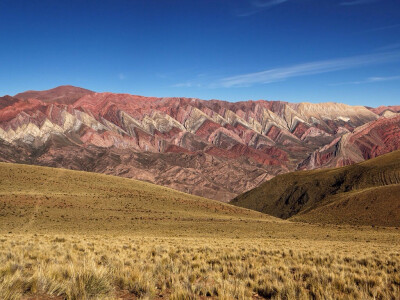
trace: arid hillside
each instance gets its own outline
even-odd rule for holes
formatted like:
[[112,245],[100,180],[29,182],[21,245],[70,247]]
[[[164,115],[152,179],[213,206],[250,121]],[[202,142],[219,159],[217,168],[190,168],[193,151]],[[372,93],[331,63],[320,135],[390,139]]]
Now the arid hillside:
[[[32,232],[56,232],[71,233],[84,231],[88,233],[93,232],[131,232],[150,231],[154,233],[164,234],[178,230],[182,233],[200,230],[206,234],[209,228],[210,234],[217,232],[221,229],[225,231],[246,230],[248,221],[253,226],[268,226],[270,222],[281,223],[279,219],[246,209],[239,208],[231,205],[187,194],[167,188],[135,180],[99,174],[43,167],[5,163],[0,163],[0,230],[17,233]],[[225,226],[221,224],[231,224]]]
[[309,224],[282,220],[260,213],[139,181],[100,174],[18,164],[0,163],[0,298],[5,300],[34,299],[172,299],[327,299],[331,297],[347,299],[396,299],[400,296],[398,270],[400,266],[398,249],[400,245],[399,230],[395,228],[361,226]]
[[23,163],[88,171],[138,179],[165,186],[189,193],[226,202],[238,195],[253,188],[277,175],[301,169],[311,169],[342,166],[357,163],[396,150],[400,148],[400,119],[396,107],[381,107],[376,109],[335,103],[293,103],[263,100],[235,102],[189,98],[160,98],[111,93],[96,93],[85,89],[68,86],[62,86],[46,91],[30,91],[0,98],[0,161]]
[[393,226],[400,226],[400,151],[396,151],[364,162],[349,166],[331,169],[292,172],[278,176],[254,189],[243,194],[232,200],[231,204],[249,208],[282,218],[299,221],[322,223]]

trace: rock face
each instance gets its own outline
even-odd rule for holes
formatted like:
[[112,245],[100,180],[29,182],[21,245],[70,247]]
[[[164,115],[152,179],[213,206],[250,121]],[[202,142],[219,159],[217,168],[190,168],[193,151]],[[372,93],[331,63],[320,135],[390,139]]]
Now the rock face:
[[[242,192],[250,189],[278,174],[300,169],[309,169],[350,164],[398,149],[400,120],[395,111],[389,117],[371,108],[334,103],[323,103],[319,104],[303,103],[294,104],[280,101],[247,101],[233,103],[215,100],[208,101],[191,98],[159,98],[109,93],[95,93],[85,89],[65,86],[46,91],[37,92],[33,91],[0,98],[0,160],[11,161],[99,172],[144,180],[178,189],[187,192],[223,201],[227,201]],[[18,155],[10,155],[10,149],[18,148]]]
[[356,128],[353,132],[349,132],[345,133],[325,146],[315,151],[305,160],[298,166],[298,169],[312,169],[330,166],[333,167],[349,165],[369,159],[400,149],[400,115],[395,115],[388,118],[382,117],[375,121]]
[[400,113],[400,105],[396,106],[380,106],[376,108],[372,108],[368,107],[371,111],[379,115],[388,116],[392,116],[393,114]]

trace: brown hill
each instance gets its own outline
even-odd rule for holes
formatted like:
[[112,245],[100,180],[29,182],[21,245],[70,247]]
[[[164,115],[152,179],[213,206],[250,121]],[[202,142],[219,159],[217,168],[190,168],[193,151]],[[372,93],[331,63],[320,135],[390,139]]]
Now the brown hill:
[[338,168],[308,171],[299,171],[280,175],[252,190],[240,195],[231,201],[232,204],[260,211],[280,218],[321,223],[343,223],[367,225],[400,226],[400,151],[396,151],[355,165]]
[[400,184],[394,184],[392,185],[382,186],[363,189],[341,194],[333,196],[329,198],[330,203],[321,206],[307,212],[297,214],[289,219],[295,221],[300,221],[314,223],[349,224],[356,225],[400,226]]
[[16,232],[58,232],[63,234],[81,232],[88,234],[92,232],[117,232],[133,233],[144,232],[156,234],[180,234],[199,232],[214,234],[222,228],[227,232],[231,232],[264,226],[268,226],[271,222],[282,223],[279,219],[246,209],[184,193],[171,189],[140,181],[101,174],[27,165],[7,163],[0,163],[0,232],[10,231]]
[[93,93],[94,92],[83,88],[76,87],[68,85],[64,86],[60,86],[52,89],[41,91],[34,91],[32,90],[17,94],[13,97],[25,100],[30,99],[38,99],[44,102],[49,102],[61,104],[73,104],[77,100],[85,95]]
[[253,211],[138,181],[100,174],[24,165],[0,163],[0,299],[228,299],[400,299],[399,278],[400,258],[397,254],[400,244],[400,231],[393,228],[353,228],[349,226],[324,226],[281,220]]

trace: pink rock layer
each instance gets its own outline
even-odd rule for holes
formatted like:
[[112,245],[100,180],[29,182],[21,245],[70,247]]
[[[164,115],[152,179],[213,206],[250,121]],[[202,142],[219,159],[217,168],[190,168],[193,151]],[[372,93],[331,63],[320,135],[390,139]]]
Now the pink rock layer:
[[278,174],[299,169],[308,169],[346,165],[374,157],[400,148],[400,124],[399,107],[387,107],[371,108],[334,103],[290,103],[279,101],[246,101],[234,103],[216,100],[207,101],[193,98],[164,98],[146,97],[126,94],[98,93],[68,85],[45,91],[32,91],[0,98],[0,160],[44,165],[99,172],[144,180],[174,188],[183,191],[227,202],[238,194],[254,187]]

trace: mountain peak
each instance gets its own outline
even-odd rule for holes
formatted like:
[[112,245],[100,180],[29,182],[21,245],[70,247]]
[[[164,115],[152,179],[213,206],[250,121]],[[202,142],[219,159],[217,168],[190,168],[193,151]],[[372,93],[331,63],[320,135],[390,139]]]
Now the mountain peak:
[[47,90],[37,91],[33,90],[29,90],[15,95],[14,97],[25,100],[31,98],[35,98],[47,103],[72,104],[77,100],[85,95],[94,93],[93,91],[86,89],[69,85],[63,85]]
[[166,97],[162,98],[106,92],[98,93],[72,86],[61,86],[45,91],[29,91],[10,97],[0,99],[0,139],[8,145],[0,149],[0,159],[12,161],[13,156],[2,157],[3,153],[18,152],[17,148],[10,152],[11,147],[24,146],[28,154],[20,157],[16,161],[101,172],[144,180],[215,199],[226,201],[276,175],[299,169],[309,169],[340,166],[359,162],[400,148],[400,115],[388,112],[381,116],[366,108],[336,103],[292,103],[266,100],[234,102],[178,97]]

